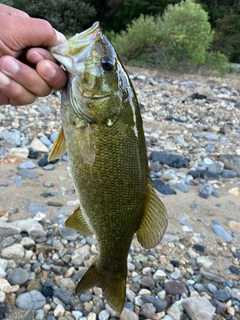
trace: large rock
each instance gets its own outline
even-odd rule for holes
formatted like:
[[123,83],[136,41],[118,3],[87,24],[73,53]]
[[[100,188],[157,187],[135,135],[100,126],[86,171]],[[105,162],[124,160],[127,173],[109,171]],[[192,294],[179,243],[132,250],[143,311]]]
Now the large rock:
[[14,129],[10,131],[6,130],[0,131],[0,140],[4,140],[7,144],[12,145],[19,145],[21,144],[20,135],[20,131]]
[[13,244],[12,246],[5,248],[2,250],[1,255],[4,258],[8,259],[12,259],[21,260],[24,256],[24,249],[22,245],[20,244]]
[[240,156],[233,155],[227,154],[220,156],[220,160],[224,163],[224,168],[229,169],[235,171],[240,177]]
[[162,164],[166,164],[172,167],[181,168],[181,167],[185,167],[187,166],[187,162],[185,158],[181,155],[177,154],[172,154],[164,152],[158,151],[153,151],[150,156],[150,158],[153,162],[157,161]]
[[30,146],[32,149],[34,151],[46,153],[50,152],[49,151],[47,147],[47,146],[44,145],[38,138],[34,138],[30,145]]
[[46,303],[46,299],[40,292],[36,290],[32,290],[32,291],[24,293],[18,296],[16,300],[16,304],[17,308],[24,310],[26,310],[30,309],[35,310],[41,309]]
[[189,298],[185,299],[182,301],[182,305],[184,309],[190,318],[192,320],[213,320],[215,315],[215,311],[216,309],[209,301],[206,297],[202,297],[198,298]]
[[41,238],[45,237],[45,232],[42,226],[39,222],[34,219],[20,220],[12,222],[5,222],[4,220],[0,219],[0,232],[1,236],[6,237],[13,235],[18,234],[22,232],[27,232],[31,237],[36,238]]

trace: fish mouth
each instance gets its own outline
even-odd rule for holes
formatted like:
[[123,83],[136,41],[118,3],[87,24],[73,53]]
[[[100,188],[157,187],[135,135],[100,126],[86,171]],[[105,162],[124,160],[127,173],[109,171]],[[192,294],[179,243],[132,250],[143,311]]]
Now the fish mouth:
[[54,58],[64,66],[70,73],[75,73],[75,66],[79,63],[77,62],[83,61],[93,44],[100,38],[101,34],[100,25],[99,27],[99,22],[95,22],[90,28],[82,32],[77,34],[71,38],[67,41],[59,45],[51,47],[49,49]]

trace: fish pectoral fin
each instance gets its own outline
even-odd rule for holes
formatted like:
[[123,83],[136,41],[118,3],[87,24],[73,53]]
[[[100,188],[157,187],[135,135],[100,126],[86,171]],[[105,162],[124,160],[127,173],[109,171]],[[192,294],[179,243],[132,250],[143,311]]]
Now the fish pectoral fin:
[[95,161],[96,149],[96,147],[92,130],[90,124],[85,122],[86,121],[81,121],[76,127],[76,135],[81,155],[83,159],[86,164],[93,165]]
[[63,128],[62,127],[53,145],[50,153],[48,157],[48,161],[54,160],[60,158],[65,153],[67,149],[66,145],[66,141]]
[[148,248],[154,247],[158,243],[159,243],[164,234],[167,227],[167,212],[165,207],[161,200],[158,197],[154,189],[153,184],[149,177],[148,187],[148,191],[146,199],[146,204],[144,214],[139,228],[136,233],[137,234],[137,238],[139,242],[143,247]]
[[76,290],[76,294],[80,294],[93,287],[101,287],[108,303],[113,309],[120,313],[123,309],[125,303],[126,293],[126,284],[127,268],[121,273],[110,273],[107,269],[99,268],[95,261],[90,267],[84,275],[78,284]]
[[73,213],[65,222],[65,226],[69,228],[71,228],[85,235],[85,236],[89,236],[93,235],[93,233],[90,229],[85,220],[83,216],[81,207],[80,206],[76,208]]

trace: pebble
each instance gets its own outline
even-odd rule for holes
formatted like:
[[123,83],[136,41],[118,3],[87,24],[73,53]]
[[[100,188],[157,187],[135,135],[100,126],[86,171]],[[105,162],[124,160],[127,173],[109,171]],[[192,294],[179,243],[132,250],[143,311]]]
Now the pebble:
[[144,317],[146,320],[146,318],[150,318],[151,319],[155,313],[156,312],[156,308],[154,307],[152,303],[146,303],[142,305],[140,309],[140,316]]
[[172,194],[176,194],[176,191],[173,189],[167,186],[162,180],[156,180],[158,179],[154,180],[153,181],[154,185],[157,190],[163,194],[168,195]]
[[37,174],[33,172],[28,169],[19,169],[17,172],[18,175],[29,178],[30,179],[34,179],[38,178],[38,175]]
[[187,294],[187,290],[184,284],[180,282],[176,281],[169,281],[165,283],[165,288],[164,288],[167,293],[173,295],[177,295]]
[[47,212],[47,209],[44,208],[40,205],[36,203],[30,203],[27,207],[27,209],[30,213],[35,214],[37,214],[39,212],[43,213]]
[[215,222],[212,227],[213,231],[221,238],[227,241],[232,241],[233,238],[230,233],[225,230],[221,225],[216,222]]
[[78,237],[78,233],[73,229],[65,227],[61,227],[60,229],[59,227],[59,232],[62,237],[63,238],[70,241],[75,241]]
[[206,183],[202,185],[199,190],[199,195],[201,198],[205,198],[205,199],[209,197],[212,193],[213,192],[213,188],[212,185],[211,185],[207,183]]
[[30,161],[25,161],[27,162],[24,162],[19,165],[19,169],[32,169],[37,167],[34,163]]

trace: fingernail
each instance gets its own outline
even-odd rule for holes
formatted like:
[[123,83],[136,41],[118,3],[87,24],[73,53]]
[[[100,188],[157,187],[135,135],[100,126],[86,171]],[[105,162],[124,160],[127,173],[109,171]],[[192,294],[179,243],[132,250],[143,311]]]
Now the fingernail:
[[19,66],[17,62],[12,58],[10,57],[6,57],[2,62],[2,71],[5,73],[10,75],[15,74],[19,71]]
[[45,62],[43,66],[42,72],[45,77],[50,79],[54,77],[55,76],[57,72],[55,68],[53,67],[51,63],[47,62]]
[[54,30],[56,34],[57,40],[57,44],[55,45],[60,44],[64,42],[67,41],[64,35],[55,29]]
[[44,57],[42,55],[35,51],[31,51],[33,52],[28,53],[28,57],[27,58],[31,60],[32,63],[36,63],[36,65],[39,61],[44,60]]
[[1,72],[0,73],[0,87],[4,87],[8,85],[10,83],[10,79],[4,74]]

